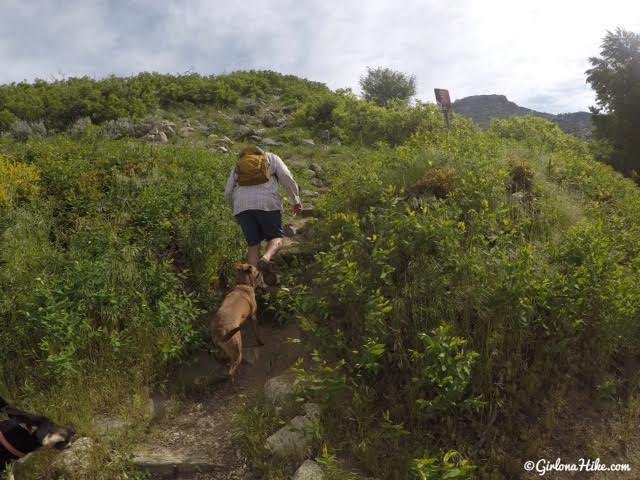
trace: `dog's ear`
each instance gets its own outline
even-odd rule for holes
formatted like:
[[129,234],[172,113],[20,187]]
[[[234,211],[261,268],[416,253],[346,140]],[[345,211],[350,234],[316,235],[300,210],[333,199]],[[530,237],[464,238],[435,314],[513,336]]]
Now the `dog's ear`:
[[239,263],[235,263],[234,266],[235,269],[240,271],[244,270],[243,264],[238,262]]
[[244,267],[244,271],[248,272],[252,272],[258,268],[253,265],[249,264],[244,264],[243,267]]

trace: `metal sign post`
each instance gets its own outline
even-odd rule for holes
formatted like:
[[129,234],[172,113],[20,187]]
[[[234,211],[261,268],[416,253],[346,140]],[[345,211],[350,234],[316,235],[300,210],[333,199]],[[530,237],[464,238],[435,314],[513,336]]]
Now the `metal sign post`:
[[445,89],[434,88],[435,98],[438,105],[443,112],[445,119],[446,124],[448,129],[450,129],[450,113],[452,110],[452,106],[450,98],[449,91]]

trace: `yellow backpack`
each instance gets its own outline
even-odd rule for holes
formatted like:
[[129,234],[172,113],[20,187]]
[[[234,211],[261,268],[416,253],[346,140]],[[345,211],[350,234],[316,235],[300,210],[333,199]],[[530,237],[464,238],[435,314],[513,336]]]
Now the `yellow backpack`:
[[236,165],[237,181],[240,186],[249,186],[262,184],[268,182],[271,177],[271,172],[267,155],[263,150],[256,146],[247,146],[241,151]]

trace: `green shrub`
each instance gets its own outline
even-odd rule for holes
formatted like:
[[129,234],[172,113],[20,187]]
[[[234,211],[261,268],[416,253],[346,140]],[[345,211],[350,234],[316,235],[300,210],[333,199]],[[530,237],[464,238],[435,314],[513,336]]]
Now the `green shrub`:
[[13,113],[5,109],[6,110],[0,110],[0,132],[9,131],[13,125],[18,119]]
[[45,142],[3,145],[14,161],[0,159],[2,203],[0,207],[0,242],[4,263],[1,277],[2,363],[11,361],[13,368],[2,372],[2,381],[18,395],[24,390],[23,377],[28,370],[29,383],[47,391],[101,368],[152,374],[158,366],[181,357],[197,338],[193,323],[209,304],[210,293],[224,272],[242,252],[241,234],[222,198],[229,167],[227,158],[189,147],[157,149],[135,142],[110,142],[88,137],[76,142],[58,136]]

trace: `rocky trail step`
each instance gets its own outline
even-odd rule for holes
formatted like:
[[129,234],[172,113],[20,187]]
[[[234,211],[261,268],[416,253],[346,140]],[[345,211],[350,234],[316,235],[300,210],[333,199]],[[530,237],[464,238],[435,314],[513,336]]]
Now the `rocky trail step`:
[[[151,480],[196,480],[256,480],[235,436],[233,421],[233,415],[241,400],[240,395],[252,396],[265,387],[267,380],[287,372],[297,359],[306,352],[302,343],[292,343],[287,340],[300,338],[300,331],[296,324],[290,324],[280,327],[270,322],[262,322],[259,327],[264,346],[256,346],[252,333],[242,331],[246,346],[243,350],[244,363],[238,371],[233,383],[225,378],[226,367],[207,352],[201,352],[187,367],[180,380],[193,387],[198,392],[180,403],[174,412],[151,426],[146,437],[133,451],[133,461],[138,470],[147,472]],[[296,255],[305,223],[315,215],[311,209],[303,216],[293,217],[282,251],[283,255]]]
[[[267,379],[288,370],[298,357],[303,354],[303,347],[298,343],[287,343],[288,338],[299,338],[299,331],[296,325],[291,324],[281,328],[271,325],[260,325],[260,333],[265,344],[261,347],[250,346],[242,352],[248,361],[241,366],[233,383],[227,380],[217,386],[211,394],[198,395],[181,403],[175,413],[151,427],[146,440],[133,451],[134,463],[138,469],[149,473],[151,479],[198,479],[239,480],[252,479],[247,462],[234,436],[232,418],[240,401],[240,395],[252,396],[263,388]],[[212,379],[220,378],[220,364],[214,359],[203,353],[193,369],[204,373],[193,378],[205,378],[204,371],[210,369]],[[244,337],[252,342],[250,333]]]

